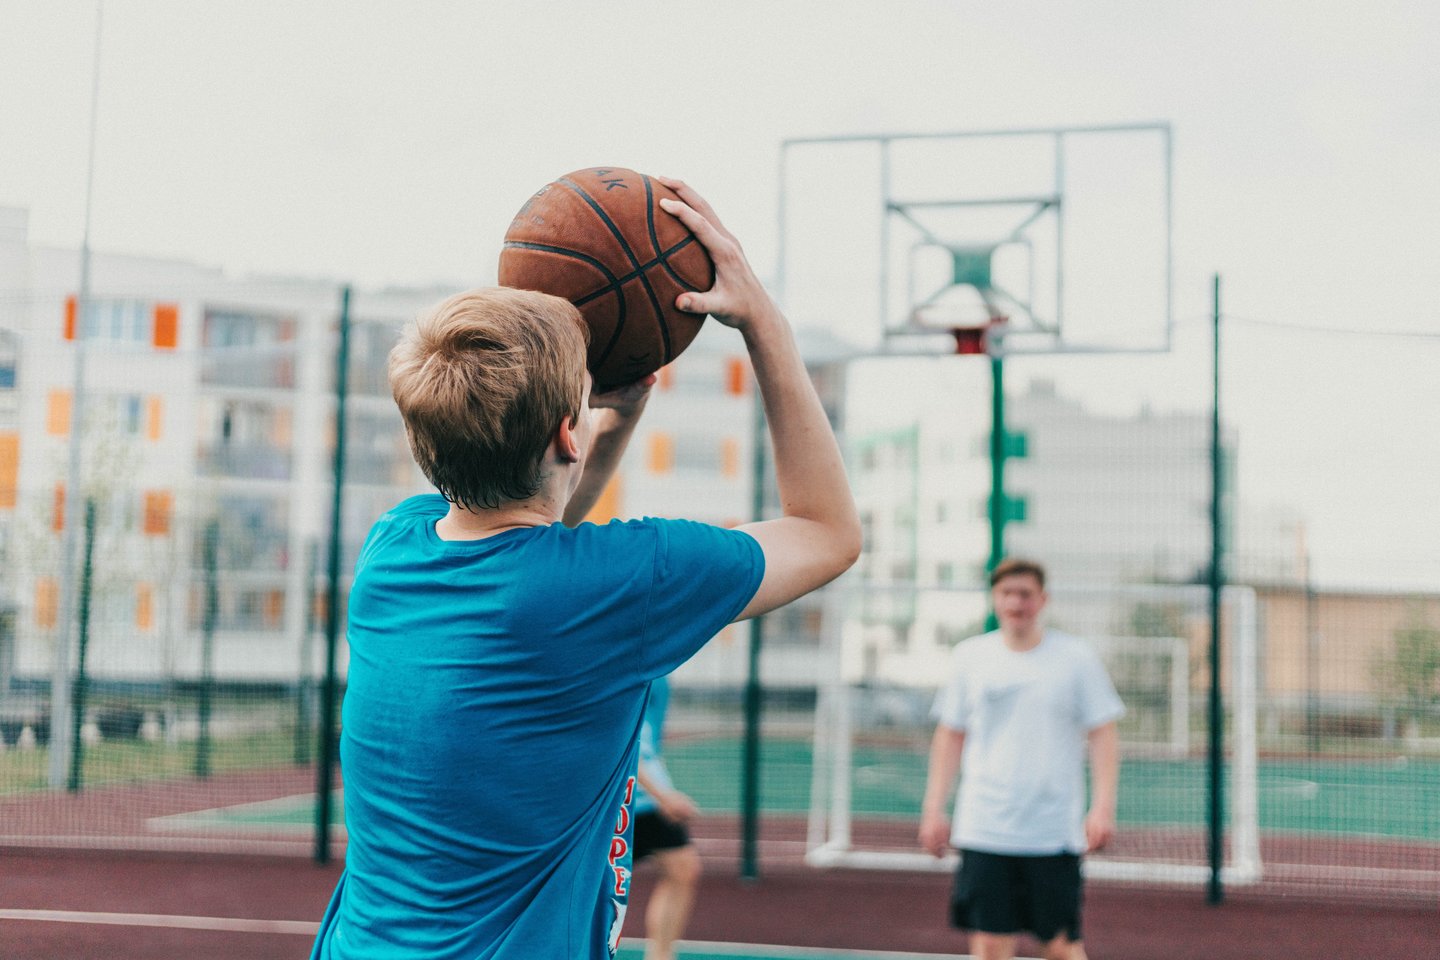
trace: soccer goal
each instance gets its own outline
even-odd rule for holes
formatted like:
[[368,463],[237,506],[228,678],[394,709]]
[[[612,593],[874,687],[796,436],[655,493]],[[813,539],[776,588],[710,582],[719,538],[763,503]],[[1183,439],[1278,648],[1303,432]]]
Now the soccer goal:
[[[903,870],[952,870],[953,859],[938,860],[920,851],[916,839],[933,720],[930,706],[947,673],[952,644],[983,629],[988,597],[983,591],[849,581],[830,588],[826,602],[806,856],[811,865]],[[1208,880],[1208,776],[1209,602],[1207,588],[1182,584],[1052,588],[1047,624],[1089,640],[1105,663],[1128,710],[1120,725],[1122,761],[1118,835],[1109,850],[1086,859],[1086,872],[1092,877],[1169,884],[1199,884]],[[1254,883],[1262,873],[1258,829],[1257,748],[1257,617],[1254,593],[1245,587],[1229,587],[1222,599],[1226,842],[1222,878],[1230,884]]]

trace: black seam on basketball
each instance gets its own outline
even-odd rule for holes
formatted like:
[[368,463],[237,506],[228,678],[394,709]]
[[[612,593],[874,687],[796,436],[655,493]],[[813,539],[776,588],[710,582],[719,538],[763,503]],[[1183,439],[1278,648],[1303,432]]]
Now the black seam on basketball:
[[[580,306],[609,292],[617,285],[621,286],[658,265],[665,266],[667,258],[696,240],[692,234],[664,252],[662,256],[642,265],[638,269],[614,279],[613,284],[609,284],[592,292],[572,301],[575,305]],[[671,271],[677,282],[690,292],[698,291],[698,287],[691,286]]]
[[623,234],[598,202],[593,199],[585,190],[567,178],[561,178],[558,182],[575,192],[597,215],[619,243],[624,254],[634,269],[640,270],[640,262],[633,252]]
[[510,241],[506,240],[503,247],[526,249],[556,254],[590,264],[602,272],[610,282],[607,287],[588,295],[581,301],[571,300],[572,304],[578,308],[606,292],[614,292],[619,300],[615,326],[610,338],[596,362],[597,369],[606,360],[615,347],[623,330],[627,315],[626,301],[621,286],[622,282],[612,273],[604,263],[583,253],[566,248],[526,241]]
[[670,265],[667,258],[696,238],[692,234],[688,234],[685,240],[668,250],[662,251],[659,242],[655,219],[655,209],[649,176],[642,175],[646,190],[647,202],[647,224],[651,241],[659,264],[682,289],[695,293],[699,288],[687,283]]
[[669,264],[669,257],[696,239],[693,234],[665,252],[659,260],[661,266],[679,286],[690,292],[698,292],[700,288],[691,284],[679,275]]
[[[654,201],[651,183],[648,176],[642,174],[642,181],[645,187],[647,228],[654,252],[663,269],[675,279],[674,271],[670,269],[668,263],[661,251],[655,224]],[[668,364],[671,360],[671,339],[667,319],[662,311],[657,311],[656,320],[661,331],[664,350],[664,362]]]
[[652,306],[662,338],[663,364],[668,364],[671,360],[671,344],[668,326],[664,319],[664,312],[659,299],[638,259],[635,255],[624,235],[610,218],[601,205],[582,188],[567,178],[561,178],[558,182],[574,192],[591,208],[607,227],[618,242],[643,286]]
[[[602,206],[581,187],[566,177],[556,181],[574,192],[601,220],[619,244],[621,249],[640,279],[650,300],[661,329],[664,352],[664,362],[668,363],[670,358],[669,334],[663,321],[663,316],[658,297],[651,286],[638,259],[630,246],[623,233],[608,215]],[[623,291],[617,289],[617,293],[623,304],[624,298]],[[605,357],[614,345],[613,341],[607,346]],[[617,337],[620,330],[617,324]]]
[[625,281],[618,277],[601,261],[586,254],[567,248],[528,241],[505,240],[504,248],[517,248],[534,250],[556,254],[585,262],[595,267],[604,274],[610,285],[617,285]]

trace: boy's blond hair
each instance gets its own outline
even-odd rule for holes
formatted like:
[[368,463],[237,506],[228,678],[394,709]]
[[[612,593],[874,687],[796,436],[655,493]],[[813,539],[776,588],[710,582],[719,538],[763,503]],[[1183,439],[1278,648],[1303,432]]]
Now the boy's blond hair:
[[495,508],[508,501],[525,500],[537,493],[542,483],[542,458],[563,419],[579,417],[589,329],[569,301],[540,293],[503,288],[480,288],[452,296],[409,324],[389,356],[388,379],[406,426],[412,452],[423,473],[446,499],[468,509]]

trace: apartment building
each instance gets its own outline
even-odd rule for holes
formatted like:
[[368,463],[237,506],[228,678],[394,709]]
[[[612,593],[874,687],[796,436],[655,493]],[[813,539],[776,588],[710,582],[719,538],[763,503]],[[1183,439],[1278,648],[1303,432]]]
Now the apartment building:
[[[6,559],[0,597],[7,598],[13,631],[6,661],[11,677],[49,677],[61,603],[60,555],[63,534],[85,516],[66,517],[74,407],[82,405],[79,471],[82,499],[95,509],[88,670],[97,678],[140,681],[196,677],[200,667],[207,537],[214,531],[218,607],[212,648],[214,673],[229,680],[289,679],[318,662],[314,594],[330,526],[335,433],[335,367],[341,287],[321,280],[234,280],[213,268],[177,261],[101,253],[92,256],[90,294],[81,304],[77,253],[29,246],[22,210],[0,209],[0,310],[0,546]],[[358,292],[352,302],[342,569],[349,569],[369,524],[386,506],[425,486],[409,455],[383,376],[385,356],[402,322],[449,290]]]

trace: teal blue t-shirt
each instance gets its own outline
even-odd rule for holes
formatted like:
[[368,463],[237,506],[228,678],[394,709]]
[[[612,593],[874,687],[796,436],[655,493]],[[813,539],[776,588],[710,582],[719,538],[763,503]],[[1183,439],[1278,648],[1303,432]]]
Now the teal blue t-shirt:
[[522,528],[474,541],[441,541],[434,529],[449,504],[433,494],[405,501],[376,522],[358,560],[348,611],[350,657],[341,742],[348,840],[346,868],[327,911],[312,955],[315,960],[418,958],[433,960],[597,960],[613,953],[628,900],[630,824],[638,741],[650,681],[674,670],[739,613],[758,590],[765,566],[759,544],[747,534],[687,521],[655,520]]
[[[673,784],[662,756],[665,724],[669,705],[669,677],[658,677],[652,683],[643,718],[639,742],[638,762],[655,785],[662,789],[673,789]],[[655,811],[659,808],[656,800],[637,779],[632,806],[632,810],[636,815]]]

